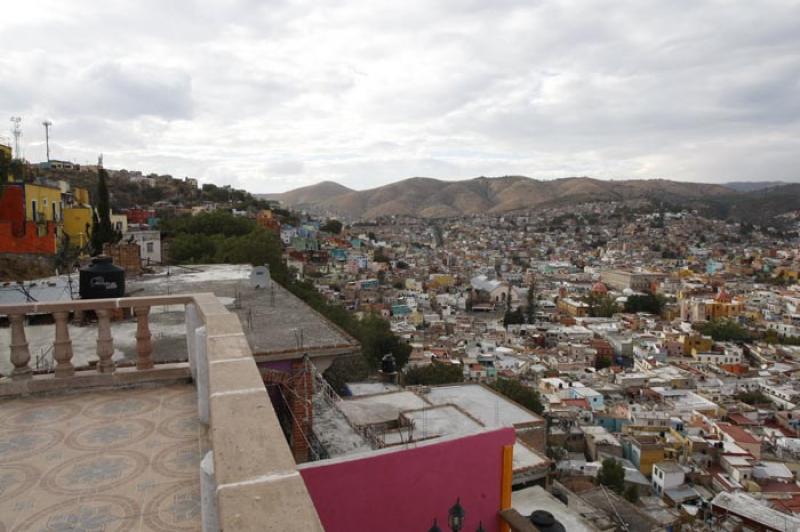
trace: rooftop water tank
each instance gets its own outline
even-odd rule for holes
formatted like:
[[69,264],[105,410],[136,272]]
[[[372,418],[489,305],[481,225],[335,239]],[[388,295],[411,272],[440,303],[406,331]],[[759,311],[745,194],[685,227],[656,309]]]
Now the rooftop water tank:
[[536,510],[529,517],[530,522],[541,532],[566,532],[565,527],[560,522],[556,520],[552,513],[542,510]]
[[121,268],[113,264],[111,257],[105,256],[100,256],[92,259],[92,263],[88,266],[80,270],[79,279],[79,291],[81,299],[93,299],[114,298],[123,297],[125,292],[125,271]]

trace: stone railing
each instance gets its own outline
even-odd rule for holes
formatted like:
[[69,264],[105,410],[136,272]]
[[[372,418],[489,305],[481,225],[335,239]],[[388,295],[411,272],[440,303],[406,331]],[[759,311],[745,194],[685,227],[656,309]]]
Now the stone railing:
[[[188,364],[164,364],[156,368],[152,356],[152,345],[149,321],[150,309],[156,306],[176,305],[183,306],[192,302],[192,296],[175,296],[136,297],[115,299],[84,300],[50,303],[33,303],[9,305],[0,305],[0,317],[6,316],[9,322],[10,336],[9,354],[13,369],[8,378],[0,382],[0,396],[15,395],[28,392],[41,392],[59,389],[128,384],[150,380],[189,378]],[[46,374],[35,374],[31,367],[31,354],[26,336],[25,323],[27,316],[51,314],[54,324],[52,354],[55,364],[53,372]],[[93,311],[97,317],[97,330],[96,353],[98,360],[93,371],[77,371],[73,363],[73,347],[69,326],[71,316],[82,315],[88,311]],[[135,317],[137,323],[136,336],[136,348],[137,354],[135,368],[117,368],[113,360],[114,346],[111,323],[112,312],[127,308]]]
[[[201,470],[201,507],[204,531],[323,531],[321,523],[285,438],[238,318],[211,293],[173,296],[137,297],[107,300],[83,300],[50,304],[0,305],[0,317],[8,316],[11,329],[11,358],[14,368],[9,378],[0,380],[0,396],[79,387],[122,385],[164,379],[193,379],[198,393],[198,416],[207,426],[212,451],[204,458]],[[160,305],[184,305],[188,362],[175,364],[153,364],[151,338],[148,319],[150,307]],[[55,324],[54,349],[56,364],[54,374],[33,375],[24,324],[26,315],[52,313]],[[98,317],[97,364],[94,370],[74,371],[68,325],[70,314],[93,310]],[[135,368],[115,368],[111,356],[113,349],[109,313],[119,308],[131,308],[137,321],[137,359]]]
[[[199,325],[194,342],[200,417],[207,411],[213,455],[213,491],[216,495],[219,524],[222,530],[251,531],[273,530],[288,531],[323,531],[322,526],[276,416],[238,317],[226,309],[213,294],[196,294],[193,299]],[[207,482],[200,488],[205,494],[211,491]]]

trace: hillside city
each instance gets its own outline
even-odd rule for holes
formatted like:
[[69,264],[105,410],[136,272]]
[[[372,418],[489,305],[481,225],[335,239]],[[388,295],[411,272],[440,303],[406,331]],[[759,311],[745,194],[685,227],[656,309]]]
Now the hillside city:
[[[242,323],[245,335],[258,363],[288,445],[297,464],[357,457],[507,427],[513,428],[513,463],[508,480],[512,497],[499,526],[526,531],[538,508],[574,530],[800,530],[800,241],[800,210],[782,212],[770,226],[709,216],[697,209],[651,199],[581,201],[573,204],[439,218],[396,215],[341,221],[239,190],[165,176],[54,161],[36,164],[12,158],[11,148],[1,145],[5,159],[0,221],[1,306],[14,355],[0,367],[7,384],[71,364],[64,350],[36,358],[33,370],[19,354],[35,343],[44,320],[27,317],[27,341],[14,305],[66,304],[79,296],[69,277],[90,270],[90,257],[104,255],[123,272],[128,295],[136,297],[212,291]],[[80,354],[79,331],[88,318],[77,313],[54,314],[57,336],[69,320],[76,367],[100,368],[101,359]],[[326,529],[338,529],[335,513],[327,517],[318,477],[301,471]],[[167,312],[149,317],[155,346],[175,339]],[[141,356],[141,316],[137,312],[136,346],[112,356],[120,367]],[[111,315],[111,331],[133,317]],[[181,362],[186,357],[162,355],[156,362]],[[15,449],[5,433],[0,450]],[[110,317],[96,310],[99,327]],[[530,522],[512,524],[533,511]],[[310,380],[295,380],[306,369]],[[290,370],[276,360],[292,360]]]

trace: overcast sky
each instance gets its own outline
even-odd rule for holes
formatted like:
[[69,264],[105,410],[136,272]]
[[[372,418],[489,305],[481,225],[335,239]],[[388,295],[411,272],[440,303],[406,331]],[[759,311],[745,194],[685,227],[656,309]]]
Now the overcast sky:
[[329,179],[360,190],[414,175],[449,179],[517,174],[546,179],[582,175],[600,178],[660,178],[713,182],[736,180],[800,180],[800,1],[613,0],[555,1],[474,0],[314,1],[228,0],[197,2],[178,0],[27,0],[4,3],[0,27],[0,108],[3,136],[11,131],[7,116],[22,115],[24,155],[33,162],[45,159],[43,119],[52,120],[51,157],[85,163],[104,153],[107,167],[137,169],[247,188],[254,192],[277,192]]

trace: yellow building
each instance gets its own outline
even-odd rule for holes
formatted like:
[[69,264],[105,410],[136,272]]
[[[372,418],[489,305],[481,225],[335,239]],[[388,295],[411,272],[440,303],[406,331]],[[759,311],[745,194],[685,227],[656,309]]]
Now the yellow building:
[[88,243],[93,222],[92,215],[92,209],[87,206],[77,206],[75,207],[68,207],[64,209],[63,224],[63,230],[68,236],[72,244],[82,248]]
[[589,313],[589,305],[582,301],[566,297],[559,300],[557,304],[558,310],[571,316],[576,317],[586,317]]
[[[12,151],[11,147],[0,143],[0,160],[4,161],[6,165],[10,163],[12,159]],[[0,181],[2,181],[10,178],[10,174],[5,176],[0,176]]]
[[430,279],[430,285],[435,288],[442,288],[451,287],[455,285],[455,279],[452,275],[446,274],[431,274]]
[[86,206],[90,205],[90,200],[89,193],[88,189],[83,188],[79,187],[72,187],[72,192],[73,198],[75,203]]
[[638,455],[639,470],[644,475],[649,477],[652,473],[653,465],[664,460],[665,454],[663,441],[658,436],[650,435],[638,435],[634,438],[633,447]]
[[730,319],[738,316],[744,311],[744,304],[739,300],[733,298],[722,289],[712,302],[706,301],[705,306],[706,318],[707,320]]
[[682,338],[684,349],[684,354],[689,355],[698,352],[709,352],[713,346],[713,341],[711,337],[698,334],[684,335]]
[[26,220],[41,222],[47,221],[59,223],[63,216],[63,207],[61,194],[61,190],[57,187],[33,184],[25,184]]

